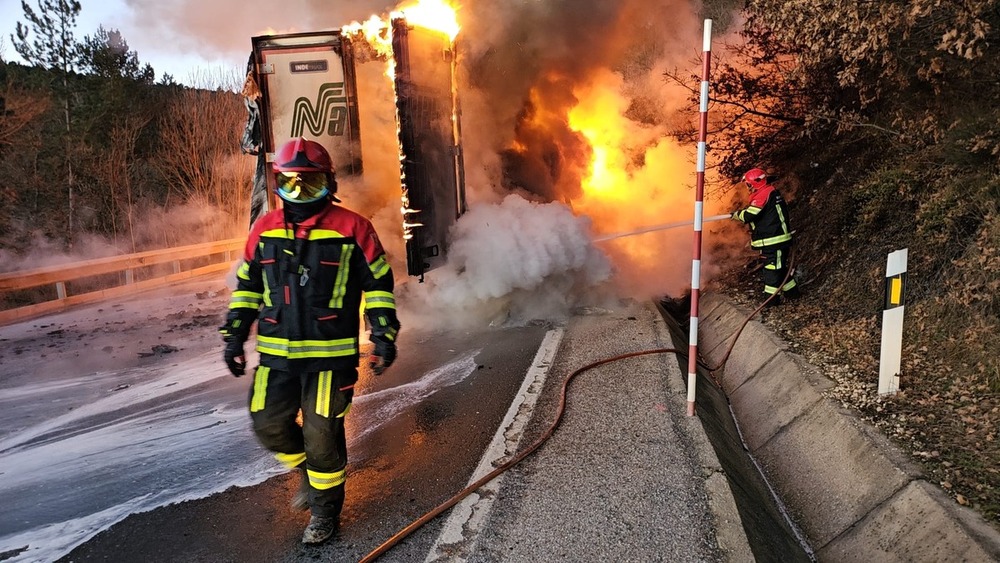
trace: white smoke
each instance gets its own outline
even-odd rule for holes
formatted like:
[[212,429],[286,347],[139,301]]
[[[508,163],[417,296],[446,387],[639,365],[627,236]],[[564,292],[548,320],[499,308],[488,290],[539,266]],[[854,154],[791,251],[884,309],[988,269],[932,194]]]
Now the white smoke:
[[407,302],[407,312],[421,316],[420,324],[451,327],[490,323],[519,324],[537,319],[557,320],[568,315],[574,307],[594,304],[606,297],[606,284],[612,277],[611,263],[603,253],[593,245],[590,219],[573,215],[569,208],[560,203],[534,203],[516,195],[509,195],[501,203],[473,206],[453,227],[447,265],[429,272],[424,283],[407,283],[399,291],[401,300]]
[[[495,0],[459,0],[459,73],[467,194],[471,209],[451,231],[448,265],[428,272],[424,283],[409,283],[400,290],[402,307],[447,312],[436,316],[458,323],[559,317],[610,292],[612,281],[619,292],[637,298],[685,291],[690,233],[679,230],[593,246],[591,232],[618,232],[690,216],[691,194],[683,190],[693,179],[694,162],[683,162],[667,170],[675,155],[693,158],[693,146],[669,151],[665,140],[672,129],[683,129],[692,116],[675,111],[686,103],[687,91],[662,79],[664,71],[687,67],[701,44],[700,3],[693,0],[627,0],[611,3],[594,0],[549,0],[542,2]],[[573,210],[560,203],[536,204],[510,193],[528,194],[528,187],[510,179],[500,155],[518,137],[517,126],[535,85],[548,84],[549,105],[571,107],[591,84],[604,84],[607,91],[613,90],[627,103],[614,111],[613,129],[626,131],[628,154],[637,156],[621,167],[645,204],[586,206],[577,193],[548,193],[550,199],[571,202]],[[253,35],[332,29],[398,8],[402,1],[380,0],[333,3],[316,0],[294,0],[277,10],[272,2],[222,0],[211,4],[193,0],[127,0],[122,28],[133,49],[164,49],[233,61],[243,70]],[[342,178],[341,189],[344,205],[373,219],[399,278],[405,269],[398,194],[398,159],[392,98],[378,64],[358,65],[365,175],[358,179]],[[547,172],[566,180],[580,163],[539,143],[531,147]],[[635,252],[634,246],[648,246],[648,252]],[[560,80],[543,81],[555,73]],[[550,90],[561,83],[563,91]]]
[[373,13],[382,13],[393,7],[395,2],[383,0],[353,0],[349,2],[326,2],[319,0],[291,0],[281,3],[259,0],[218,0],[211,2],[196,0],[125,0],[126,10],[118,16],[118,24],[133,50],[137,50],[142,61],[146,52],[170,50],[174,55],[196,54],[209,59],[226,58],[236,61],[238,65],[244,65],[251,48],[250,38],[257,35],[336,29],[354,20],[363,20]]

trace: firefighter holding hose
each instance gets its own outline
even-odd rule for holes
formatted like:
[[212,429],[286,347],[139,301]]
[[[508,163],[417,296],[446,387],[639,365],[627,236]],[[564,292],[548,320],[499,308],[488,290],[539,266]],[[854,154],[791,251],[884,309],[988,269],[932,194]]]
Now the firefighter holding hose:
[[256,320],[260,364],[256,369],[248,403],[253,427],[259,442],[287,467],[302,473],[302,486],[291,502],[296,509],[310,509],[312,515],[301,539],[304,544],[322,544],[336,532],[344,500],[347,458],[344,420],[351,407],[360,358],[359,339],[362,298],[374,348],[369,360],[376,375],[391,365],[396,357],[396,339],[400,326],[396,316],[393,274],[373,225],[365,217],[338,205],[336,180],[330,155],[319,142],[295,137],[277,150],[272,168],[282,206],[258,219],[251,228],[224,325],[220,329],[225,342],[224,360],[233,375],[239,377],[246,371],[243,347]]
[[785,201],[777,189],[768,182],[766,171],[759,168],[754,168],[744,173],[743,180],[750,193],[750,201],[746,208],[736,211],[731,215],[733,219],[749,226],[751,235],[751,247],[759,252],[765,261],[762,271],[762,275],[767,306],[774,306],[779,304],[782,297],[793,299],[800,295],[800,291],[794,278],[788,275],[789,267],[789,254],[792,244],[792,231],[790,226],[788,209]]

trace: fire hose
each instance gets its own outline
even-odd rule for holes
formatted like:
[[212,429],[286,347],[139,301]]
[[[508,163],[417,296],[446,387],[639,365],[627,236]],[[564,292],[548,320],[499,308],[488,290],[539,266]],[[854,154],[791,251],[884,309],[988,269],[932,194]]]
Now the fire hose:
[[[687,352],[674,348],[658,348],[654,349],[625,353],[596,361],[575,370],[563,381],[558,404],[553,421],[547,430],[532,444],[479,479],[423,515],[396,533],[361,559],[359,563],[369,563],[375,560],[409,535],[447,510],[453,507],[470,494],[513,467],[540,448],[554,433],[561,422],[567,401],[569,385],[578,375],[602,365],[630,358],[656,354],[673,353],[685,359],[689,358]],[[712,383],[722,391],[722,385],[713,374],[725,365],[746,325],[772,300],[778,296],[794,271],[794,249],[790,256],[788,270],[777,292],[771,295],[746,318],[731,338],[731,342],[718,365],[714,367],[709,366],[698,360],[698,366],[709,372]]]
[[[594,242],[599,242],[656,231],[679,227],[688,225],[692,225],[695,221],[687,220],[647,227],[641,229],[619,233],[602,235],[593,239]],[[704,222],[712,222],[731,218],[731,215],[725,214],[707,217],[701,220]]]

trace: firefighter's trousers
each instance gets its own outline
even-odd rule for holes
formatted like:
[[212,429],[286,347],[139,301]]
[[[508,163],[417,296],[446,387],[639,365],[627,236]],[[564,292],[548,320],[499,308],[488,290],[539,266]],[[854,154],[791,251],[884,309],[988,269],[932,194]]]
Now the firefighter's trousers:
[[777,293],[780,287],[783,292],[788,292],[797,286],[796,280],[791,275],[782,287],[782,283],[788,273],[789,263],[790,245],[784,244],[759,249],[765,261],[762,271],[762,278],[764,285],[764,292],[769,295]]
[[[353,387],[357,377],[357,369],[299,373],[275,370],[261,365],[256,371],[250,395],[250,411],[256,436],[263,446],[274,453],[276,458],[288,468],[305,468],[309,482],[309,503],[312,514],[324,516],[338,516],[343,506],[345,474],[347,455],[344,422],[353,398]],[[301,426],[297,420],[301,408]]]

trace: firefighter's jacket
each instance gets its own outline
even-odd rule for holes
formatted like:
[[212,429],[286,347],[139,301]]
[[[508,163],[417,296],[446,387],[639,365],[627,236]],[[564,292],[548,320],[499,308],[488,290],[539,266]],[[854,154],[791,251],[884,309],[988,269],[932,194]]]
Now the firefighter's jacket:
[[787,206],[780,193],[772,185],[767,185],[752,194],[748,207],[734,213],[733,218],[749,225],[751,230],[751,247],[756,249],[764,250],[788,244],[792,239],[792,234]]
[[274,369],[313,372],[354,368],[359,364],[360,309],[362,297],[372,336],[394,341],[399,327],[395,309],[393,274],[382,246],[370,221],[350,210],[332,204],[296,226],[286,224],[282,210],[271,211],[253,224],[244,252],[243,261],[237,273],[238,285],[232,295],[226,322],[220,331],[226,339],[247,340],[252,322],[257,321],[257,348],[263,365]]

